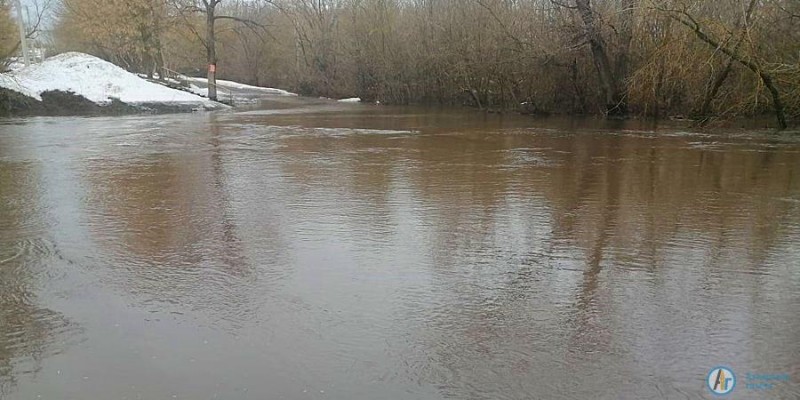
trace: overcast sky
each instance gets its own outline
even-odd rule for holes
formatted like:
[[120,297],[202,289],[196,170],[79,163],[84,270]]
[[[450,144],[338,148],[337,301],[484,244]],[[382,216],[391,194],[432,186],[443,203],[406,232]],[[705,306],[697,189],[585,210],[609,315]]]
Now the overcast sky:
[[[53,12],[59,4],[59,0],[20,0],[21,4],[23,8],[27,7],[27,11],[22,11],[28,13],[31,20],[35,20],[37,11],[47,6],[47,11],[45,16],[43,29],[47,29],[47,22],[52,21]],[[10,5],[16,14],[16,0],[10,0]]]

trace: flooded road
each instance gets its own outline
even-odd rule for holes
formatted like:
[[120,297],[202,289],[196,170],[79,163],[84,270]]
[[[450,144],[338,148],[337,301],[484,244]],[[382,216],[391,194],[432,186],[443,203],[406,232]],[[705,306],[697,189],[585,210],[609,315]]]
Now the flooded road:
[[[673,129],[600,128],[598,120],[575,123],[453,111],[334,104],[327,101],[301,107],[297,98],[269,111],[110,118],[41,118],[0,121],[0,399],[711,399],[705,380],[711,368],[721,364],[734,370],[739,381],[732,398],[800,398],[800,140],[757,133],[690,134]],[[769,389],[748,388],[748,374],[788,374]]]

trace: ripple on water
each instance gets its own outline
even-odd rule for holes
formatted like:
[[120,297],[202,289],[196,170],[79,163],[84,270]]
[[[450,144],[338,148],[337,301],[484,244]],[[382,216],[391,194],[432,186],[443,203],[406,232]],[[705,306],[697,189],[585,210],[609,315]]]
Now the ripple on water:
[[[95,290],[84,297],[68,290],[58,304],[86,319],[92,342],[69,352],[70,362],[87,369],[104,367],[96,352],[136,347],[159,353],[159,361],[131,359],[122,378],[92,384],[98,392],[116,393],[135,380],[161,398],[159,380],[178,390],[201,386],[206,376],[265,390],[274,389],[259,371],[281,370],[300,379],[325,381],[345,393],[341,398],[382,397],[385,382],[416,398],[700,398],[704,392],[700,383],[706,364],[727,360],[753,367],[793,368],[796,342],[798,207],[796,144],[762,145],[748,139],[705,135],[529,129],[483,129],[463,123],[413,132],[420,123],[346,123],[390,130],[311,127],[325,119],[282,118],[293,127],[262,117],[231,114],[219,117],[155,117],[63,122],[59,129],[31,129],[12,141],[21,157],[76,168],[80,173],[60,175],[73,190],[41,189],[35,165],[0,165],[3,205],[12,205],[0,217],[0,382],[38,368],[34,361],[64,349],[77,330],[49,301],[47,287],[61,279],[56,271],[77,270],[82,276],[63,279]],[[129,319],[129,335],[105,335],[109,308],[115,317]],[[39,376],[25,394],[59,383],[50,376]],[[780,398],[797,398],[797,384],[775,393]],[[184,355],[207,361],[202,368],[181,363]],[[75,269],[60,268],[75,254],[82,255]],[[221,345],[213,349],[205,339],[191,336],[214,335]],[[38,237],[77,235],[54,244]],[[0,147],[0,160],[16,156]]]
[[60,353],[81,339],[81,328],[70,321],[60,313],[43,306],[40,297],[42,288],[61,277],[61,270],[54,265],[63,260],[53,243],[43,238],[26,238],[2,247],[6,250],[0,253],[0,294],[0,394],[11,389],[19,376],[36,372],[40,367],[41,361],[47,357]]

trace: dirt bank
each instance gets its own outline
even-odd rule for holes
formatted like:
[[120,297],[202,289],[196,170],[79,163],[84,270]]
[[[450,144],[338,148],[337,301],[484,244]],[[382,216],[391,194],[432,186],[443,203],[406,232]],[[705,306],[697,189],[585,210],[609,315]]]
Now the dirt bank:
[[42,101],[5,88],[0,88],[0,116],[56,116],[85,115],[89,116],[98,115],[119,115],[143,113],[170,113],[193,112],[197,108],[187,104],[174,104],[146,103],[131,105],[112,98],[111,104],[99,105],[82,96],[70,92],[58,91],[46,91],[41,94]]

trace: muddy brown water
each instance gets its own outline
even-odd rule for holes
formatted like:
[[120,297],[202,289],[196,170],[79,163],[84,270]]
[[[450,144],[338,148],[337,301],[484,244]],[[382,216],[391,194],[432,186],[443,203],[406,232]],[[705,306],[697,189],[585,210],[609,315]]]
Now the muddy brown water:
[[[704,382],[711,367],[730,366],[739,379],[732,398],[799,398],[800,389],[800,142],[792,137],[737,130],[700,134],[674,128],[606,124],[599,121],[537,120],[464,111],[382,107],[293,100],[267,110],[231,113],[93,118],[37,118],[0,121],[0,399],[691,399],[712,397]],[[768,390],[748,388],[748,374],[786,374]]]

